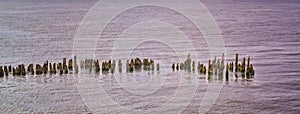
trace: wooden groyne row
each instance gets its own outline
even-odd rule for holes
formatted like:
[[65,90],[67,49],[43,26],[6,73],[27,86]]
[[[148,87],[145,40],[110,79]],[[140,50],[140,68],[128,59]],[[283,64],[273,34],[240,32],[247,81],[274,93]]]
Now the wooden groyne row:
[[250,56],[247,57],[247,65],[246,62],[246,58],[245,56],[241,62],[239,62],[239,57],[238,53],[236,53],[235,58],[235,63],[232,62],[226,63],[226,67],[225,65],[224,54],[223,52],[221,59],[217,59],[216,55],[213,60],[208,60],[208,68],[199,62],[197,68],[195,67],[195,63],[197,62],[191,60],[190,54],[187,55],[187,59],[182,63],[173,63],[171,67],[173,70],[174,71],[184,70],[183,71],[195,72],[195,68],[197,70],[199,74],[201,74],[208,75],[208,79],[212,76],[218,76],[221,78],[225,75],[226,80],[228,81],[229,79],[229,74],[230,72],[234,73],[236,78],[238,78],[238,74],[239,74],[243,77],[241,78],[248,78],[246,79],[253,78],[254,76],[255,71],[253,67],[253,66],[250,62]]
[[[33,63],[29,64],[26,69],[24,64],[21,64],[16,67],[8,66],[0,66],[0,77],[9,76],[7,75],[12,74],[14,76],[24,76],[27,74],[31,75],[54,74],[61,74],[59,75],[77,73],[79,72],[79,70],[76,57],[75,55],[73,59],[69,59],[67,63],[67,58],[63,58],[62,62],[60,63],[50,63],[46,61],[42,64],[36,64],[34,65]],[[90,59],[80,60],[80,68],[87,71],[92,72],[98,73],[102,70],[102,73],[113,73],[115,72],[116,64],[115,60],[111,60],[105,61],[102,62],[101,67],[100,66],[99,60]],[[134,59],[126,60],[126,72],[133,73],[131,72],[144,70],[147,71],[154,71],[155,69],[154,64],[154,60],[145,58],[142,61],[139,57]],[[118,70],[121,74],[122,70],[122,62],[120,59],[118,62]],[[159,64],[156,65],[156,70],[159,71]]]
[[[208,60],[207,68],[203,63],[197,62],[197,68],[196,65],[196,61],[191,60],[190,54],[187,55],[187,59],[181,63],[173,63],[171,67],[174,71],[179,71],[198,72],[199,74],[208,75],[208,79],[212,76],[217,76],[222,77],[225,75],[226,80],[229,80],[229,72],[236,74],[235,75],[237,79],[239,74],[244,78],[253,78],[255,72],[253,66],[250,62],[250,56],[247,57],[247,63],[246,61],[246,57],[243,58],[241,62],[239,62],[239,56],[236,52],[235,58],[235,62],[230,62],[225,64],[224,55],[223,53],[221,59],[219,59],[215,56],[213,60]],[[23,76],[27,74],[33,75],[52,74],[61,74],[59,75],[74,73],[78,73],[79,71],[77,62],[77,58],[75,55],[74,58],[68,60],[68,64],[66,58],[63,58],[62,63],[50,63],[47,61],[44,62],[44,64],[29,64],[26,71],[24,64],[21,64],[16,67],[8,66],[0,66],[0,77],[8,76],[10,73],[14,76]],[[122,73],[122,61],[119,59],[116,67],[116,60],[111,60],[103,61],[100,66],[99,60],[90,59],[80,60],[80,68],[87,71],[92,72],[98,73],[102,70],[102,73],[114,73],[117,67],[120,73]],[[157,63],[155,68],[155,64],[154,60],[146,58],[140,59],[139,57],[134,59],[130,59],[126,60],[125,68],[127,73],[131,73],[135,71],[142,71],[140,70],[149,71],[160,71],[159,64]]]

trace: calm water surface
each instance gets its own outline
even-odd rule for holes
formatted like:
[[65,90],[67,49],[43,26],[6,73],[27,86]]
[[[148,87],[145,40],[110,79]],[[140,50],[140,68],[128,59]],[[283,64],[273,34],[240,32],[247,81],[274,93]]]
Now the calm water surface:
[[[223,85],[219,97],[207,113],[300,113],[300,50],[300,2],[296,0],[255,0],[251,1],[239,0],[227,0],[223,1],[209,0],[201,1],[210,11],[216,20],[224,39],[227,61],[234,61],[234,52],[239,52],[241,56],[251,55],[256,72],[254,80],[232,79],[227,83],[220,81]],[[45,59],[51,62],[60,62],[63,57],[71,58],[75,33],[86,12],[98,1],[52,0],[47,1],[27,0],[0,0],[0,65],[16,64],[43,63]],[[89,74],[89,76],[99,80],[103,88],[111,98],[120,105],[133,110],[145,110],[155,108],[166,102],[180,86],[180,73],[171,71],[168,66],[175,61],[183,60],[188,50],[173,49],[161,42],[155,41],[149,41],[137,44],[130,57],[139,56],[153,58],[161,63],[161,72],[152,74],[145,72],[133,74],[120,73],[104,75]],[[77,90],[75,79],[82,75],[48,75],[34,76],[28,75],[24,77],[9,77],[0,79],[0,113],[87,113],[92,111],[85,104]],[[146,83],[151,79],[150,75],[156,78],[163,75],[165,79],[161,89],[142,96],[130,93],[118,86],[114,77],[119,81],[134,80],[138,83]],[[197,113],[202,99],[209,83],[205,78],[196,74],[184,74],[186,77],[181,80],[197,80],[199,84],[192,101],[183,112],[188,113]],[[96,47],[95,55],[100,61],[109,59],[112,46],[111,42],[116,39],[109,37],[101,37]],[[188,33],[198,37],[197,41],[192,43],[200,45],[195,51],[199,56],[193,58],[206,64],[210,56],[208,47],[202,35],[195,33],[193,29]],[[151,7],[141,7],[140,9],[132,10],[125,14],[133,17],[137,14],[151,13]],[[164,9],[158,9],[158,14],[162,15],[162,19],[173,20],[168,18],[178,14]],[[191,26],[182,19],[178,19],[171,21],[180,25],[185,30]],[[174,42],[177,47],[185,47],[188,43],[174,37]],[[117,23],[113,23],[111,28],[107,28],[108,32],[118,32]],[[125,48],[116,50],[121,53],[130,50]],[[128,43],[135,42],[135,38],[127,38]],[[115,58],[126,59],[122,53]],[[133,21],[138,17],[133,18],[126,18],[128,22]],[[147,30],[147,28],[138,27],[133,29]],[[151,18],[151,15],[143,15],[147,18]],[[146,93],[153,90],[145,89]],[[180,52],[178,57],[174,52]],[[168,33],[175,36],[176,34]]]

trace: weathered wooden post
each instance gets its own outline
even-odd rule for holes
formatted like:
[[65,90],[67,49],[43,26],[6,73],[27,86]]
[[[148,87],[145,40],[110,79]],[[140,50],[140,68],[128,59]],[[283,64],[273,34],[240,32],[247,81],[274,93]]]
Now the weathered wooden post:
[[112,74],[113,73],[115,72],[115,68],[116,64],[115,60],[112,60],[111,67],[110,69]]
[[232,61],[229,66],[229,71],[233,72],[233,67],[234,65]]
[[229,79],[229,70],[228,72],[229,69],[228,68],[229,66],[227,62],[226,67],[226,71],[225,78],[227,82]]
[[77,74],[78,73],[78,69],[77,58],[75,54],[74,59],[74,65],[75,73]]
[[151,58],[150,61],[151,69],[153,72],[155,68],[154,67],[154,62]]
[[26,74],[26,72],[25,65],[23,64],[19,65],[21,66],[20,69],[20,74],[23,76],[27,75]]
[[34,68],[33,64],[30,64],[28,67],[28,69],[32,76],[33,74],[34,76],[34,70],[33,66]]
[[60,63],[58,63],[57,67],[60,72],[60,76],[61,75],[65,72],[63,72],[62,64]]
[[95,72],[98,73],[100,72],[100,67],[98,59],[97,61],[96,59],[94,63],[95,65]]
[[48,65],[46,61],[43,65],[43,68],[42,69],[44,74],[46,74],[48,70]]
[[248,67],[250,66],[250,56],[248,56],[247,68]]
[[69,71],[73,71],[73,63],[72,59],[69,59],[68,63],[68,67]]
[[238,70],[238,53],[236,53],[235,64],[235,72],[239,71]]
[[209,64],[208,68],[207,73],[208,71],[207,80],[210,81],[211,79],[212,71],[210,63],[212,61],[210,60],[209,59],[209,63],[208,66]]
[[43,73],[43,71],[42,67],[38,64],[36,64],[36,75],[39,75]]
[[17,75],[16,74],[16,71],[14,67],[12,67],[13,76]]
[[242,64],[242,73],[245,73],[246,62],[246,58],[244,56]]
[[67,74],[68,74],[68,68],[66,62],[66,58],[63,58],[63,62],[62,67],[64,73]]
[[28,69],[27,69],[30,74],[33,75],[34,75],[34,67],[32,63],[28,66]]
[[66,66],[66,58],[63,58],[63,61],[62,66]]
[[251,78],[253,78],[255,73],[255,71],[252,64],[250,64],[250,74]]
[[134,71],[134,67],[133,63],[130,63],[129,66],[129,72],[133,73],[132,72]]
[[53,64],[49,63],[49,67],[50,75],[52,75],[53,71],[52,65]]
[[12,72],[12,66],[10,64],[8,68],[9,72]]
[[193,61],[192,64],[192,71],[194,74],[195,70],[195,61]]
[[191,71],[191,65],[192,61],[191,58],[190,53],[188,53],[186,61],[184,61],[185,70],[190,71]]
[[[126,60],[126,72],[129,72],[129,60]],[[144,65],[144,69],[145,69],[145,65]],[[143,62],[144,64],[145,64],[145,62]],[[144,59],[144,61],[145,61],[145,60]]]
[[221,63],[225,64],[224,63],[224,60],[225,56],[223,52],[222,54],[222,58]]
[[220,74],[220,59],[217,59],[217,61],[214,66],[213,71],[214,69],[214,75],[216,76],[219,75],[217,76],[221,75],[217,73],[219,72]]
[[203,68],[202,73],[205,74],[206,74],[206,66],[203,66],[202,70]]
[[4,77],[4,72],[2,66],[0,66],[0,77]]
[[141,71],[142,65],[142,60],[141,62],[140,58],[137,57],[134,61],[135,70],[139,71],[140,69]]
[[80,68],[83,69],[84,69],[84,67],[85,65],[83,60],[81,60],[80,63]]
[[56,63],[53,63],[53,73],[56,74]]
[[201,73],[200,62],[198,62],[197,67],[198,73],[202,74]]
[[93,66],[93,61],[95,60],[91,59],[89,61],[89,71],[91,74]]
[[211,60],[209,60],[208,65],[208,76],[210,77],[211,76],[213,72],[212,69]]
[[4,66],[4,73],[7,78],[8,75],[8,70],[7,66]]
[[171,68],[172,68],[173,71],[175,71],[175,64],[173,63]]
[[119,73],[122,73],[122,61],[120,60],[119,59],[118,64]]

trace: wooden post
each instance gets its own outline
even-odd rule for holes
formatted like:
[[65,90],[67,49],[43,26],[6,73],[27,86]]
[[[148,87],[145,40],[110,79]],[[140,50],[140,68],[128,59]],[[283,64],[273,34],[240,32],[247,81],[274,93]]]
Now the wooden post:
[[31,75],[34,75],[34,68],[33,64],[31,64],[30,69]]
[[77,57],[75,54],[74,59],[74,64],[73,62],[74,66],[73,64],[75,71],[76,75],[79,71],[78,70]]
[[68,66],[68,68],[71,72],[73,69],[73,63],[72,59],[69,59]]
[[110,67],[111,73],[113,73],[115,72],[115,60],[112,60],[111,65],[111,69]]
[[238,53],[236,53],[235,66],[235,72],[237,72],[238,68]]
[[172,68],[173,71],[175,71],[175,64],[173,63],[171,68]]
[[0,77],[4,77],[4,72],[1,65],[0,67]]
[[193,61],[192,64],[192,71],[195,72],[195,61]]
[[223,52],[222,54],[222,58],[221,63],[225,64],[224,63],[224,60],[225,56]]
[[8,68],[9,72],[12,72],[12,66],[10,64]]
[[7,66],[4,66],[4,73],[7,78],[8,75],[8,70]]
[[14,67],[12,67],[13,76],[17,75],[16,74],[16,71]]
[[61,75],[63,74],[63,70],[62,65],[61,63],[58,63],[57,67],[60,72],[60,76]]
[[98,59],[97,61],[96,59],[94,63],[95,65],[95,73],[99,73],[100,71],[100,67]]
[[50,75],[52,75],[53,71],[52,64],[50,62],[49,65]]
[[248,67],[250,66],[250,56],[248,56],[247,68]]
[[245,73],[246,62],[246,58],[244,56],[242,64],[242,73]]
[[211,64],[211,60],[209,60],[208,65],[209,65],[208,68],[208,76],[210,77],[212,74],[213,73]]
[[225,78],[227,82],[229,79],[229,70],[228,72],[229,69],[228,68],[229,66],[227,62],[226,67],[226,71]]
[[120,60],[119,59],[118,64],[119,73],[122,73],[122,61]]
[[43,73],[42,67],[38,64],[36,64],[36,75],[39,75]]

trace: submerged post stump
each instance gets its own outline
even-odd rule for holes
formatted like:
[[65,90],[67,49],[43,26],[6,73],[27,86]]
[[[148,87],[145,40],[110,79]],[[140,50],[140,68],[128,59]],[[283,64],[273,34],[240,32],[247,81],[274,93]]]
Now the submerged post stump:
[[229,73],[228,69],[229,71],[228,66],[229,68],[228,62],[226,65],[226,69],[225,78],[227,82],[229,79]]
[[68,63],[68,69],[71,71],[73,71],[73,62],[71,58]]
[[54,63],[53,66],[53,73],[56,74],[56,63]]
[[42,67],[38,64],[36,64],[36,75],[39,75],[43,73],[43,71]]
[[34,71],[33,64],[30,64],[27,69],[28,72],[32,75],[34,75]]
[[8,76],[8,70],[7,66],[4,66],[4,72],[5,76]]
[[175,70],[175,64],[173,63],[171,67],[174,72]]
[[4,71],[1,65],[0,67],[0,77],[4,77]]
[[12,72],[12,69],[10,64],[8,68],[9,72]]
[[75,54],[74,59],[74,66],[75,72],[77,75],[78,71],[78,67],[77,60],[77,56]]
[[95,73],[99,73],[100,72],[100,68],[99,61],[97,60],[94,61],[95,67]]
[[118,67],[119,73],[122,73],[122,61],[120,59],[118,62]]

